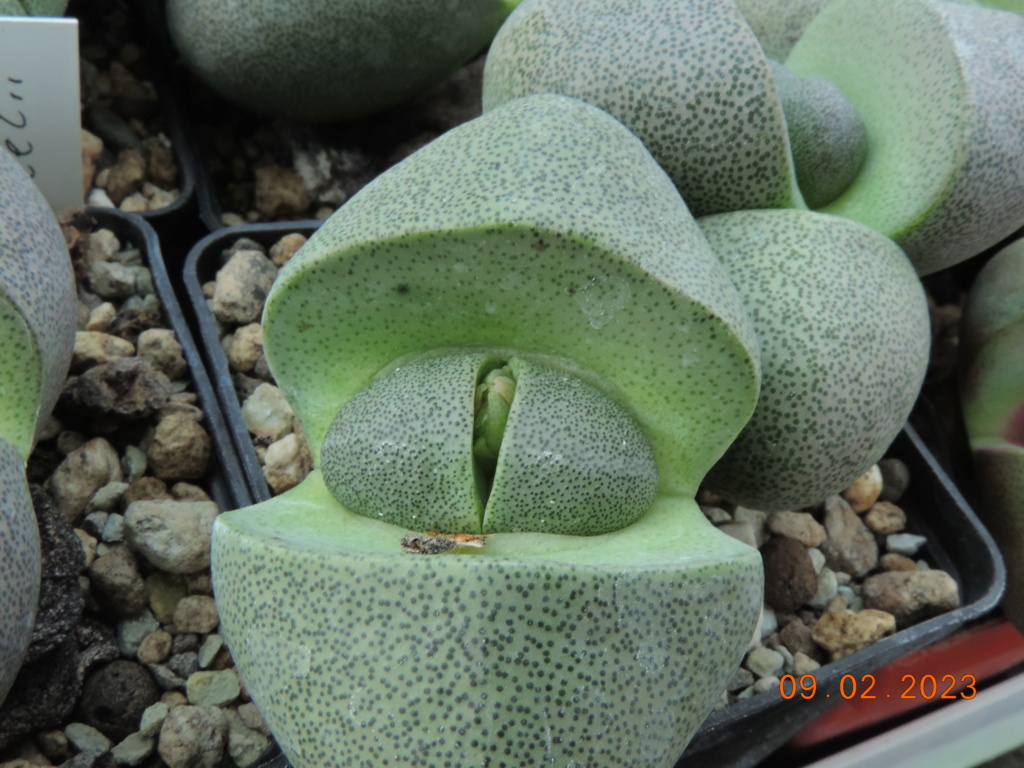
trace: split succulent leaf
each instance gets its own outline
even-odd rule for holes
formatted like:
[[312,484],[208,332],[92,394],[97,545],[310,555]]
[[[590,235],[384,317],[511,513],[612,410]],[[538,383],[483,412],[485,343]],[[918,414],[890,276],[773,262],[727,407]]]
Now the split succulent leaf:
[[[220,515],[214,528],[213,573],[223,631],[248,688],[292,763],[301,767],[380,763],[412,744],[426,765],[463,764],[527,765],[544,753],[554,761],[669,768],[700,725],[749,642],[761,603],[762,579],[759,554],[711,527],[693,500],[699,481],[751,415],[759,383],[757,348],[741,299],[671,182],[638,140],[608,114],[574,99],[546,94],[514,101],[442,136],[378,178],[330,218],[283,269],[268,298],[264,319],[265,352],[276,379],[295,407],[320,467],[296,488],[261,505]],[[436,525],[444,534],[486,534],[477,547],[410,555],[405,543]],[[493,473],[474,460],[473,443],[493,459]],[[551,461],[558,452],[572,454],[575,463]]]
[[940,0],[833,0],[815,17],[784,63],[797,76],[825,78],[836,85],[860,114],[867,127],[870,148],[862,171],[842,195],[822,210],[857,220],[896,240],[922,275],[950,266],[1001,241],[1024,223],[1024,197],[1015,192],[1024,186],[1024,134],[1018,129],[1024,113],[1024,17],[996,10]]

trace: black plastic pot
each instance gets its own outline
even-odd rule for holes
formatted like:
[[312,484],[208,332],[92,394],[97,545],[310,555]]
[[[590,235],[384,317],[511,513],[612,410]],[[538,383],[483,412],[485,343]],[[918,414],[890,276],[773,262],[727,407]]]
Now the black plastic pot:
[[203,359],[188,327],[163,260],[159,240],[154,229],[138,215],[99,207],[87,207],[84,214],[95,220],[98,227],[110,229],[122,243],[128,243],[140,250],[144,264],[149,267],[154,287],[163,311],[163,322],[174,331],[189,367],[193,385],[206,420],[205,426],[211,438],[215,461],[210,473],[203,481],[204,486],[221,510],[235,509],[253,503],[234,445],[228,436],[227,422],[204,366]]
[[[991,611],[999,603],[1005,583],[1005,567],[993,540],[920,437],[911,419],[887,454],[902,460],[909,466],[913,483],[900,502],[908,517],[907,531],[928,537],[927,554],[936,566],[950,573],[958,583],[962,604],[959,608],[900,631],[859,652],[821,667],[815,674],[819,695],[806,700],[798,696],[787,700],[777,691],[760,694],[711,713],[678,763],[678,768],[748,768],[759,763],[829,706],[842,698],[838,688],[843,675],[854,675],[857,680],[898,657],[950,635],[966,623]],[[194,312],[209,369],[217,382],[217,391],[254,498],[269,499],[269,493],[242,417],[214,320],[202,293],[202,284],[215,278],[222,252],[243,236],[268,247],[284,235],[295,231],[308,236],[316,227],[307,223],[262,224],[236,227],[209,235],[193,247],[185,263],[184,283]],[[273,749],[263,757],[262,768],[287,768],[286,759]]]
[[[160,209],[139,212],[135,214],[151,225],[162,236],[193,227],[196,207],[196,158],[194,144],[187,135],[180,105],[171,87],[163,58],[156,50],[148,50],[149,54],[144,62],[144,77],[153,83],[158,95],[164,132],[170,141],[179,173],[178,180],[179,196],[170,204]],[[133,4],[124,0],[109,0],[107,7],[114,7],[126,16],[128,22],[125,28],[128,33],[126,39],[111,41],[122,44],[132,42],[152,48],[145,28]],[[77,15],[81,24],[88,25],[91,30],[107,30],[100,15],[102,10],[96,3],[83,1],[72,5],[68,10]]]

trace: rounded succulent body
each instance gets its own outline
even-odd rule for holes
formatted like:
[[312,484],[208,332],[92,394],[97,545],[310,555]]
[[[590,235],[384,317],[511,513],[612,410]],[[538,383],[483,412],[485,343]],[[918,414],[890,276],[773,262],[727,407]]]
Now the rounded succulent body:
[[672,178],[690,209],[697,216],[733,210],[802,205],[791,161],[785,120],[765,53],[733,3],[714,0],[573,0],[527,0],[519,5],[496,36],[489,52],[484,79],[484,110],[532,93],[558,93],[578,98],[607,110],[638,136]]
[[397,105],[426,91],[487,46],[516,0],[453,0],[442,6],[430,0],[240,0],[168,0],[167,9],[168,28],[188,68],[222,96],[249,109],[279,117],[316,121],[352,119]]
[[773,61],[772,67],[786,121],[798,183],[807,205],[812,208],[821,208],[834,200],[848,188],[862,168],[867,153],[868,139],[866,127],[859,114],[832,83],[824,79],[795,77],[785,66]]
[[928,360],[930,329],[925,295],[906,255],[891,241],[857,222],[812,212],[783,210],[726,214],[700,219],[700,225],[742,294],[761,343],[763,384],[756,410],[744,430],[708,476],[706,484],[737,503],[764,510],[790,509],[811,505],[847,486],[881,457],[903,425],[920,390]]
[[76,300],[71,266],[63,236],[51,210],[32,181],[8,152],[0,150],[0,702],[6,696],[27,650],[38,598],[40,567],[38,531],[23,469],[33,445],[37,421],[51,411],[67,373],[74,341]]
[[[652,450],[637,424],[617,404],[580,378],[534,360],[513,357],[505,367],[487,352],[430,357],[400,364],[350,399],[339,411],[325,437],[321,457],[325,483],[335,497],[354,512],[409,528],[484,534],[523,531],[594,535],[624,528],[644,515],[655,498],[658,476]],[[513,391],[501,418],[500,431],[483,457],[478,454],[480,417],[489,413],[482,395],[494,392],[485,382],[492,371],[504,371]]]
[[928,274],[977,254],[1013,233],[1024,221],[1024,134],[1018,129],[1024,118],[1024,18],[1016,14],[944,0],[833,0],[814,18],[784,63],[798,76],[825,78],[836,85],[865,120],[870,146],[864,167],[844,193],[822,210],[859,221],[894,239],[911,258],[919,274]]
[[[276,379],[296,409],[320,467],[293,490],[255,507],[219,516],[214,530],[213,573],[223,630],[247,686],[290,760],[297,766],[377,765],[398,755],[423,767],[589,763],[605,766],[671,766],[705,717],[749,641],[761,602],[762,581],[758,553],[710,527],[693,499],[700,479],[750,416],[759,386],[756,346],[739,296],[667,177],[635,136],[604,112],[574,99],[549,95],[519,99],[443,135],[371,183],[328,220],[283,269],[269,296],[264,318],[264,347]],[[611,514],[587,489],[566,489],[572,470],[554,465],[549,484],[542,481],[545,438],[580,456],[587,453],[573,439],[600,443],[595,462],[611,470],[615,453],[646,454],[639,482],[596,479],[634,511]],[[373,483],[334,496],[328,488],[351,484],[351,464],[413,488],[398,493]],[[395,442],[423,442],[430,459],[412,464],[404,450],[394,465],[383,460]],[[482,482],[497,522],[484,535]],[[421,519],[407,513],[419,494],[433,494]],[[532,503],[556,507],[542,519]]]
[[1024,568],[1021,564],[1021,554],[1024,549],[1024,241],[1018,240],[997,253],[978,275],[970,291],[963,315],[960,364],[963,416],[972,450],[979,491],[984,502],[979,508],[979,513],[996,536],[1007,564],[1008,578],[1004,609],[1018,628],[1024,628]]

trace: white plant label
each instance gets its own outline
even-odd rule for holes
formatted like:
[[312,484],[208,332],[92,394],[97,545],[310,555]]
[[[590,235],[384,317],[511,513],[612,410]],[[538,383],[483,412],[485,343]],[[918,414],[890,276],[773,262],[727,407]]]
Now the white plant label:
[[77,19],[29,17],[0,17],[0,146],[15,156],[32,178],[55,211],[83,206],[83,195]]

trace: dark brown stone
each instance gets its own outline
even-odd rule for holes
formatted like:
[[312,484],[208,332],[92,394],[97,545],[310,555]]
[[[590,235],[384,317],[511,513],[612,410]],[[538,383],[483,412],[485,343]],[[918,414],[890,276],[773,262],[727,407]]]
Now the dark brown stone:
[[94,561],[88,570],[93,595],[100,604],[117,615],[124,617],[135,616],[147,607],[147,595],[144,580],[140,573],[135,555],[129,547],[122,545],[113,547]]
[[774,536],[761,547],[765,577],[765,601],[777,611],[788,612],[794,611],[814,597],[817,589],[817,574],[805,547],[796,540],[783,536]]
[[87,412],[98,417],[107,417],[122,421],[129,421],[147,418],[157,412],[167,401],[171,393],[171,383],[164,374],[157,371],[145,360],[133,357],[97,366],[68,381],[61,396],[60,408]]

